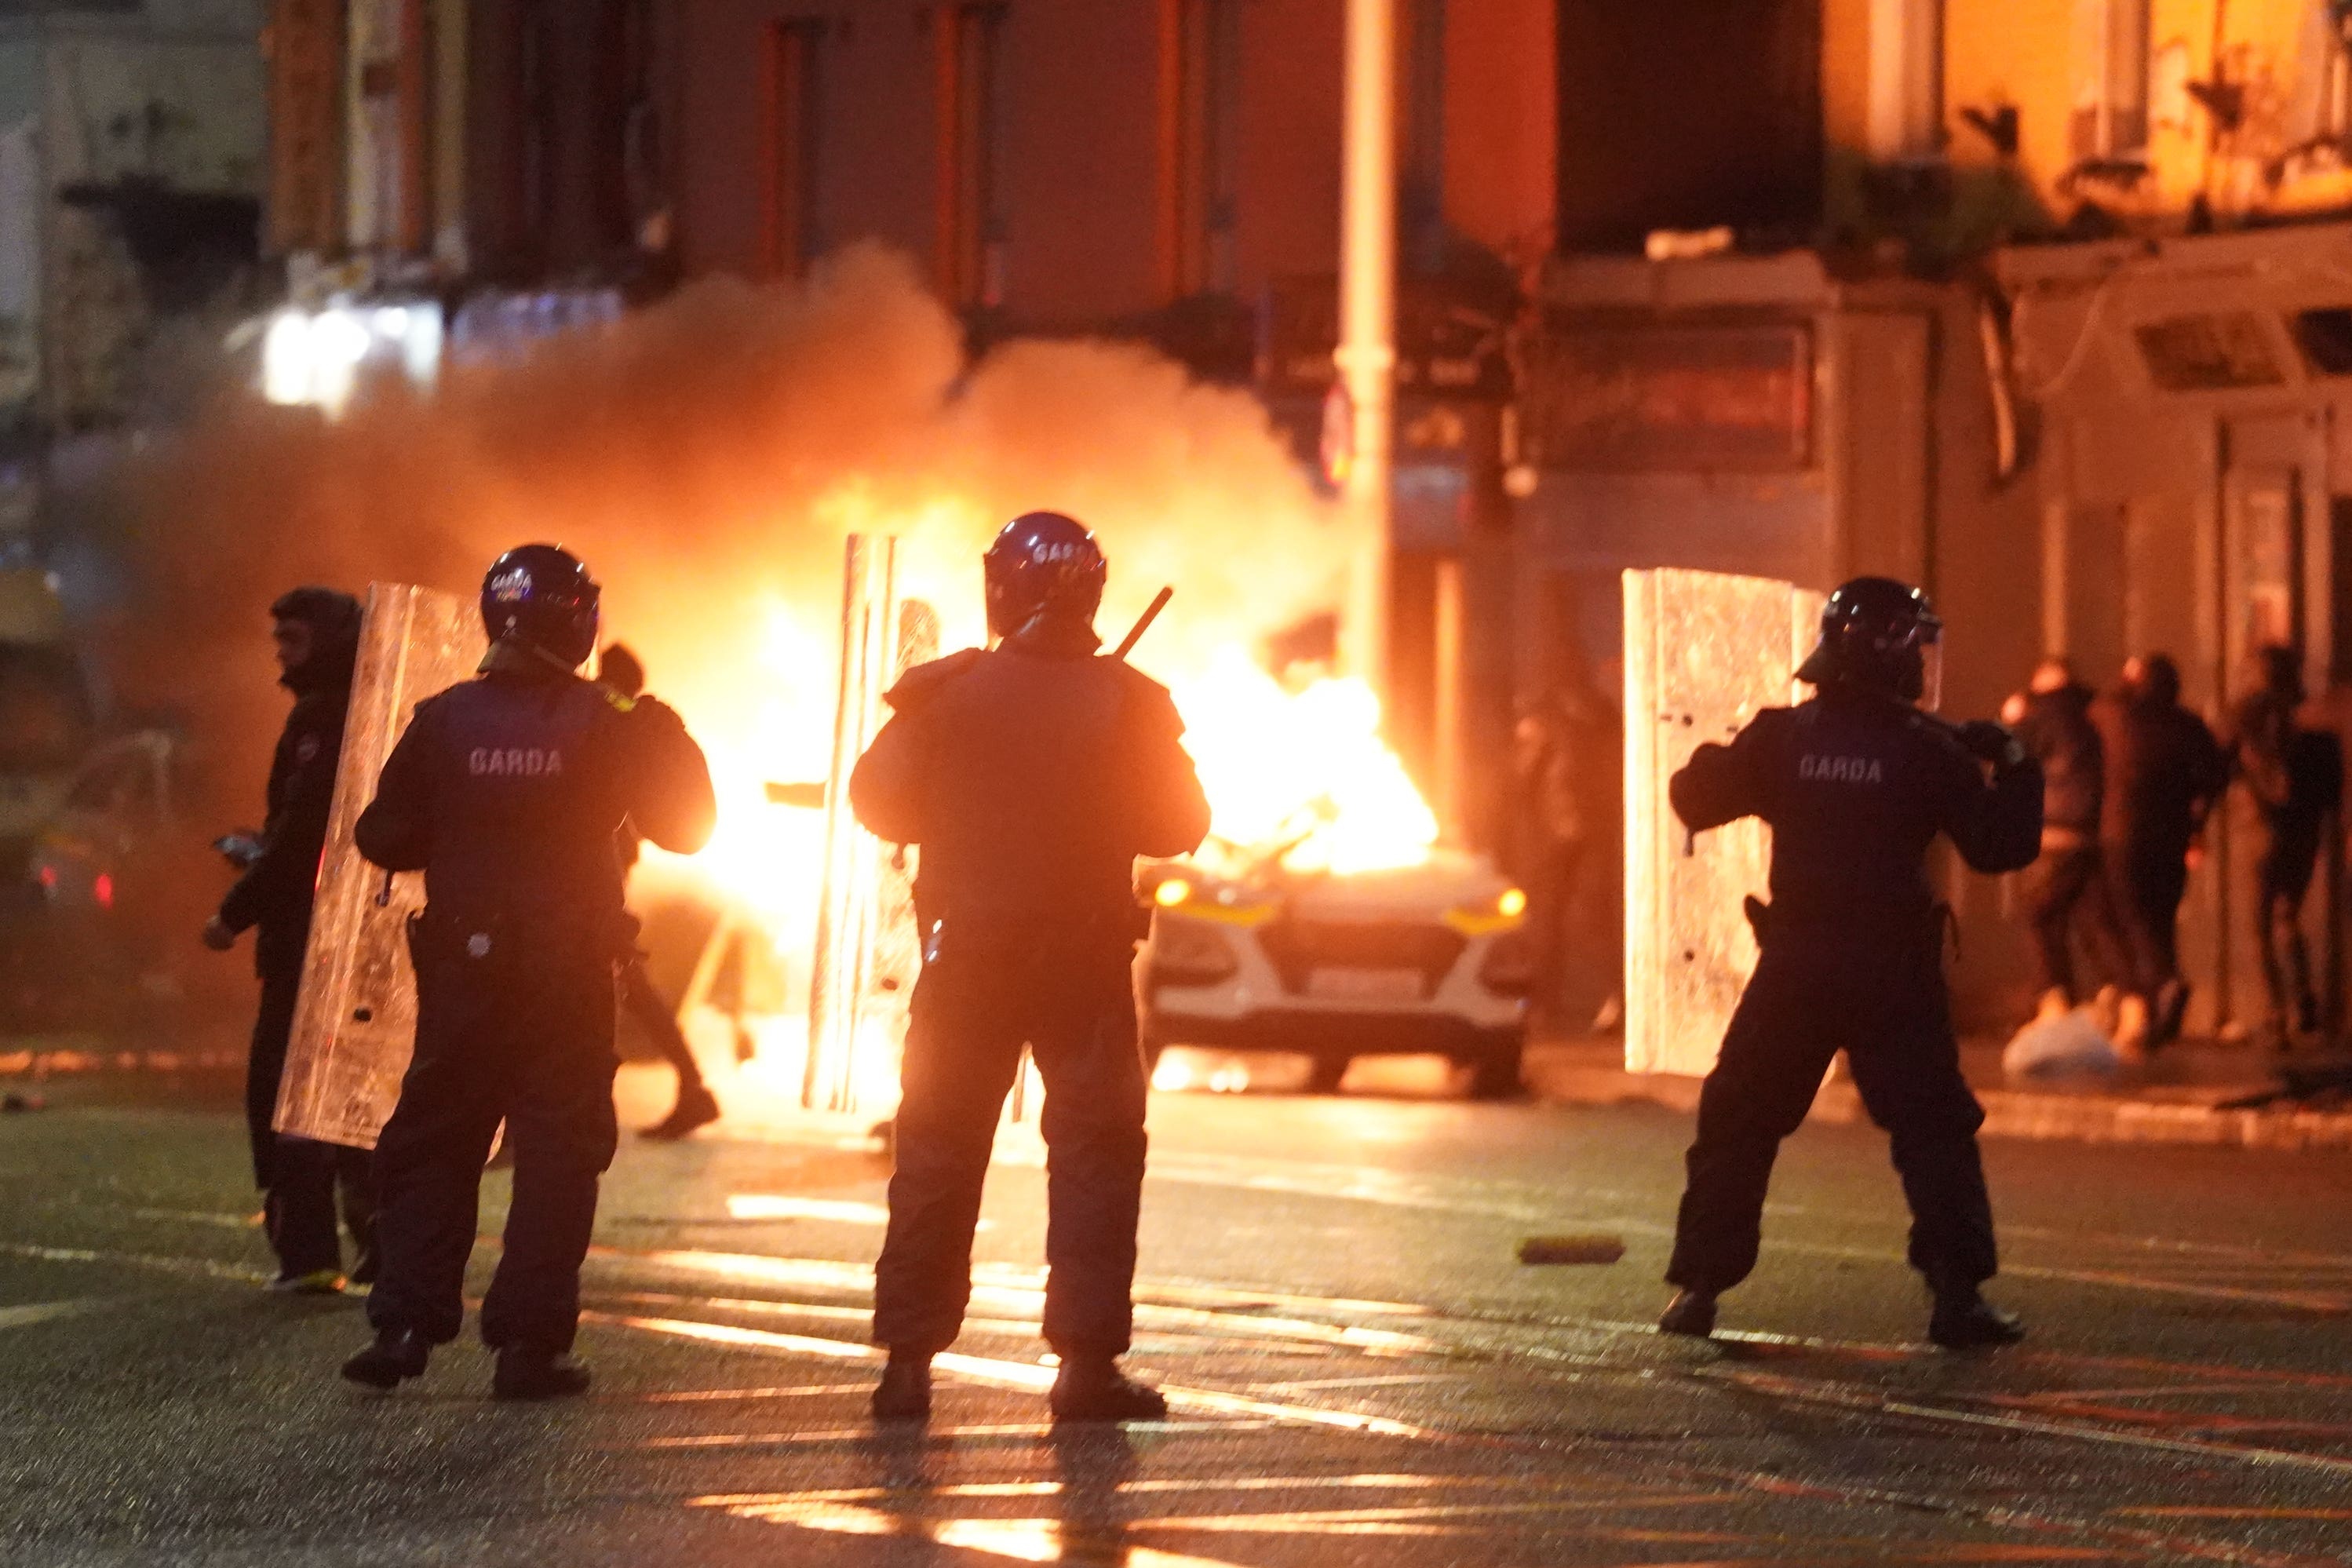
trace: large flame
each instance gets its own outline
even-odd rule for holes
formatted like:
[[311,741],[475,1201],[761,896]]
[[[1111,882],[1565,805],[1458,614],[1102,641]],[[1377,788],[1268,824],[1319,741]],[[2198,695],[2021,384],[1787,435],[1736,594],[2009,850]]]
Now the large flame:
[[[719,795],[719,826],[709,848],[689,861],[664,860],[656,875],[686,881],[723,913],[698,970],[704,981],[727,962],[726,943],[748,944],[780,983],[753,1003],[743,990],[700,986],[688,1022],[703,1052],[752,1050],[729,1088],[730,1118],[757,1122],[791,1116],[806,1056],[809,970],[824,861],[822,813],[774,800],[771,784],[822,783],[831,752],[838,700],[839,626],[817,609],[778,601],[769,607],[756,656],[702,664],[730,673],[682,695],[705,742]],[[1364,681],[1329,676],[1286,685],[1234,642],[1192,647],[1179,635],[1167,637],[1171,683],[1213,816],[1208,858],[1234,867],[1276,858],[1292,869],[1345,874],[1411,866],[1426,858],[1440,834],[1436,817],[1381,733],[1381,703]],[[859,1104],[886,1109],[895,1095],[895,1052],[857,1049]],[[921,555],[902,552],[902,585],[937,602],[956,591],[952,576],[924,580]],[[948,647],[968,643],[979,626],[950,622]],[[892,1032],[877,1014],[876,1034]]]
[[1411,866],[1424,860],[1440,835],[1436,817],[1381,733],[1381,708],[1376,693],[1359,679],[1325,678],[1289,690],[1238,648],[1227,647],[1196,679],[1179,680],[1173,689],[1188,727],[1187,740],[1213,807],[1213,833],[1223,847],[1248,856],[1292,846],[1284,858],[1293,868],[1352,873]]

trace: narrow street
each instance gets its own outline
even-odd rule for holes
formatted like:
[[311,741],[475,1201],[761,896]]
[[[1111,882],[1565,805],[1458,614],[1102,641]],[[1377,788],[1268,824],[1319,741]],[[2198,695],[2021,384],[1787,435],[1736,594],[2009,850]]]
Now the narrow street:
[[[1726,1332],[1711,1346],[1652,1332],[1687,1122],[1665,1109],[1465,1104],[1430,1097],[1162,1094],[1154,1100],[1136,1367],[1168,1388],[1177,1415],[1164,1426],[1055,1432],[1045,1423],[1037,1340],[1043,1173],[1016,1156],[992,1175],[972,1315],[928,1431],[875,1431],[864,1411],[875,1358],[861,1340],[887,1163],[844,1141],[724,1140],[625,1148],[605,1190],[582,1347],[599,1381],[584,1403],[519,1408],[488,1401],[488,1356],[462,1342],[397,1396],[367,1397],[332,1375],[362,1335],[356,1301],[268,1298],[229,1079],[59,1080],[47,1109],[0,1121],[0,1558],[13,1564],[1007,1561],[1255,1567],[1426,1560],[1464,1563],[2341,1563],[2352,1528],[2352,1385],[2341,1349],[2352,1300],[2352,1160],[2330,1153],[1989,1142],[2008,1267],[1994,1293],[2033,1326],[2021,1350],[1959,1358],[1929,1349],[1882,1140],[1864,1128],[1811,1126],[1788,1146],[1759,1277],[1726,1301]],[[1615,1266],[1532,1268],[1514,1259],[1523,1237],[1580,1232],[1622,1237]],[[631,1068],[624,1111],[657,1110],[665,1079]],[[507,1178],[487,1180],[484,1232],[496,1232]]]

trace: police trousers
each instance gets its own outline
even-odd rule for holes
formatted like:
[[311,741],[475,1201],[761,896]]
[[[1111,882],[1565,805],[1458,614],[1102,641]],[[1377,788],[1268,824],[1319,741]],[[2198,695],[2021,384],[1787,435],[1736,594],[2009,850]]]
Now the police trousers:
[[459,952],[420,958],[415,1053],[376,1152],[381,1272],[368,1304],[369,1321],[379,1331],[409,1330],[437,1344],[455,1339],[462,1326],[464,1274],[476,1237],[480,1176],[501,1120],[513,1152],[512,1192],[500,1258],[481,1310],[481,1337],[492,1349],[525,1345],[561,1353],[571,1347],[578,1324],[579,1271],[590,1243],[601,1177],[616,1151],[614,972],[610,955],[581,951],[494,952],[479,962]]
[[337,1210],[354,1244],[354,1269],[363,1277],[372,1272],[374,1219],[369,1152],[282,1135],[273,1126],[296,1010],[300,976],[299,957],[291,963],[271,963],[262,970],[259,1005],[251,1038],[246,1088],[248,1141],[257,1187],[263,1190],[265,1231],[285,1278],[342,1268]]
[[1843,1049],[1867,1113],[1890,1135],[1892,1156],[1913,1215],[1908,1260],[1938,1293],[1970,1289],[1997,1272],[1994,1226],[1975,1137],[1984,1114],[1960,1073],[1937,942],[1931,939],[1896,944],[1816,939],[1798,932],[1770,939],[1727,1032],[1719,1061],[1704,1084],[1667,1279],[1676,1286],[1711,1292],[1726,1290],[1748,1276],[1758,1258],[1763,1203],[1779,1144],[1803,1121],[1834,1053]]
[[1041,1129],[1048,1152],[1045,1339],[1063,1354],[1120,1354],[1129,1346],[1140,1193],[1145,1172],[1147,1076],[1139,1044],[1129,945],[1097,935],[951,953],[927,966],[914,994],[903,1068],[887,1229],[876,1277],[874,1340],[902,1353],[934,1354],[956,1340],[969,1300],[972,1241],[999,1115],[1028,1044],[1045,1087]]

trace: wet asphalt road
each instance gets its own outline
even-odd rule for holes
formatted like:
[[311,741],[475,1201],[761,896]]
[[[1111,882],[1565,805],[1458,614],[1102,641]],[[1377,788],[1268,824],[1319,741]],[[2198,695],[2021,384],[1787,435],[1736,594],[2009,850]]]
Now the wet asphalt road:
[[[863,1412],[873,1367],[860,1338],[886,1164],[840,1140],[769,1135],[625,1149],[606,1190],[583,1341],[598,1388],[566,1407],[492,1405],[485,1353],[463,1342],[394,1397],[344,1386],[332,1368],[363,1336],[355,1302],[268,1298],[228,1082],[64,1083],[48,1110],[0,1121],[0,1563],[1125,1563],[1136,1568],[1399,1563],[2347,1563],[2352,1547],[2352,1160],[2330,1155],[1989,1144],[2009,1269],[1995,1292],[2033,1323],[2027,1347],[1960,1358],[1928,1350],[1882,1140],[1863,1130],[1809,1127],[1786,1152],[1759,1278],[1726,1301],[1727,1338],[1708,1347],[1651,1333],[1686,1124],[1662,1110],[1468,1105],[1431,1098],[1160,1095],[1153,1105],[1154,1173],[1146,1197],[1138,1369],[1170,1387],[1177,1413],[1165,1426],[1055,1434],[1045,1425],[1036,1340],[1042,1173],[1017,1154],[992,1176],[975,1312],[927,1433],[874,1433]],[[1612,1267],[1523,1268],[1513,1257],[1523,1236],[1573,1230],[1622,1235],[1628,1253]],[[657,1110],[658,1079],[632,1069],[624,1100],[638,1116]],[[491,1176],[484,1230],[499,1221],[505,1177]]]

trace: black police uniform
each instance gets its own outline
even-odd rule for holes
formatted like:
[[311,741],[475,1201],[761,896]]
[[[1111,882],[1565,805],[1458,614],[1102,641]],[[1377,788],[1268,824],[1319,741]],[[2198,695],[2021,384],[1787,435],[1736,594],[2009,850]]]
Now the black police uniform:
[[371,1274],[373,1224],[366,1152],[277,1135],[273,1127],[311,926],[317,876],[329,828],[352,675],[360,608],[349,596],[304,589],[279,601],[280,617],[309,625],[314,637],[312,656],[280,679],[297,697],[272,756],[260,852],[218,906],[218,920],[232,933],[256,929],[256,968],[261,987],[246,1082],[246,1110],[256,1184],[265,1192],[265,1223],[284,1279],[340,1270],[343,1260],[337,1231],[337,1197],[356,1248],[353,1271],[363,1279]]
[[1780,1142],[1801,1124],[1835,1052],[1844,1049],[1867,1110],[1886,1131],[1914,1218],[1909,1257],[1939,1297],[1968,1292],[1997,1270],[1993,1224],[1974,1137],[1983,1113],[1961,1076],[1941,964],[1944,917],[1924,869],[1927,847],[1941,832],[1979,871],[2017,870],[2034,860],[2040,843],[2043,784],[2037,763],[1997,766],[1991,779],[1949,728],[1905,704],[1834,684],[1799,708],[1762,711],[1728,746],[1703,745],[1669,785],[1673,806],[1694,832],[1754,815],[1772,827],[1771,904],[1762,921],[1761,956],[1703,1090],[1668,1281],[1710,1296],[1736,1285],[1754,1268],[1769,1176]]
[[690,853],[707,840],[716,811],[705,759],[674,712],[650,699],[631,702],[504,643],[486,661],[486,675],[425,701],[383,769],[377,796],[356,826],[360,849],[378,866],[425,872],[428,900],[412,932],[419,994],[415,1053],[376,1153],[383,1269],[368,1308],[379,1333],[413,1332],[436,1344],[454,1339],[462,1324],[462,1275],[475,1238],[479,1173],[501,1119],[514,1151],[513,1189],[503,1254],[482,1310],[482,1338],[492,1347],[564,1352],[577,1330],[579,1270],[589,1243],[600,1176],[614,1154],[614,973],[626,938],[615,835],[625,818],[660,847]]
[[1094,657],[1095,638],[1083,626],[1049,625],[990,652],[968,651],[910,671],[888,697],[895,712],[852,776],[851,799],[859,820],[885,840],[920,847],[916,902],[927,958],[911,1005],[887,1237],[877,1272],[874,1339],[900,1355],[929,1356],[956,1339],[970,1293],[971,1247],[996,1125],[1027,1043],[1047,1089],[1041,1127],[1049,1152],[1045,1338],[1065,1356],[1115,1356],[1129,1348],[1139,1195],[1145,1168],[1147,1076],[1139,1049],[1130,971],[1139,922],[1131,882],[1136,857],[1187,854],[1205,837],[1210,815],[1168,692],[1120,661]]

